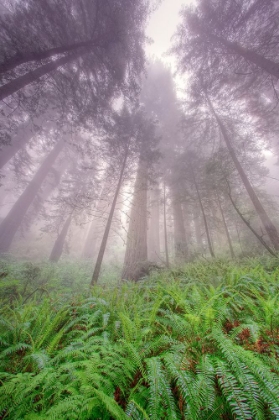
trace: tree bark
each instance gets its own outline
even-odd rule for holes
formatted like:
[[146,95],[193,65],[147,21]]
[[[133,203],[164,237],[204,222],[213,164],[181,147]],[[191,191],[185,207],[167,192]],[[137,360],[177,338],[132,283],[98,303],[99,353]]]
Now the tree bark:
[[175,259],[179,262],[183,262],[188,256],[188,246],[186,236],[186,230],[185,230],[183,214],[182,210],[182,206],[179,195],[176,191],[174,186],[172,201],[173,208],[174,224],[174,241]]
[[88,258],[92,259],[95,253],[97,241],[100,236],[100,231],[102,231],[104,216],[108,211],[108,209],[111,203],[111,192],[109,189],[110,186],[108,181],[106,180],[102,189],[100,193],[96,207],[93,209],[96,214],[90,225],[89,231],[85,242],[82,254],[82,258]]
[[19,76],[15,79],[0,87],[0,101],[6,98],[27,86],[32,83],[38,80],[45,75],[53,71],[58,69],[59,67],[69,63],[73,61],[77,58],[88,52],[84,49],[81,51],[77,51],[71,54],[61,57],[56,60],[43,65],[40,67],[21,76]]
[[168,241],[167,231],[166,206],[166,189],[165,180],[164,182],[164,194],[163,198],[164,202],[163,208],[164,214],[164,237],[165,249],[166,263],[166,267],[168,268],[170,267],[169,258]]
[[[23,148],[36,133],[34,126],[41,126],[45,121],[47,117],[47,113],[39,117],[34,119],[23,124],[18,128],[17,133],[13,138],[10,144],[5,145],[0,152],[0,169],[8,163],[8,161],[12,159],[19,150]],[[51,124],[49,120],[44,128],[48,129]]]
[[196,22],[195,28],[198,34],[206,39],[207,42],[211,40],[213,44],[218,44],[224,47],[227,51],[242,57],[247,61],[254,64],[266,72],[278,79],[279,77],[279,63],[278,63],[266,58],[254,51],[243,47],[236,42],[232,42],[224,38],[220,37],[205,29],[203,25],[201,25]]
[[215,256],[212,243],[210,236],[207,220],[205,212],[201,198],[200,193],[193,168],[191,164],[190,163],[192,175],[195,188],[197,193],[199,205],[201,210],[204,223],[206,234],[209,250],[212,257],[214,258]]
[[114,213],[118,197],[122,184],[122,182],[128,156],[128,147],[127,147],[122,165],[122,166],[119,178],[114,197],[111,207],[105,230],[98,255],[95,266],[91,282],[91,286],[92,286],[97,283],[99,276],[104,255],[111,226]]
[[129,224],[127,239],[127,243],[122,274],[122,279],[137,281],[141,276],[145,274],[145,265],[147,262],[147,191],[148,187],[147,174],[147,163],[140,158],[134,190],[134,194]]
[[194,219],[195,235],[198,251],[202,251],[203,249],[203,245],[201,228],[200,211],[199,211],[195,214]]
[[218,204],[222,219],[226,235],[230,251],[231,257],[234,258],[235,258],[235,254],[233,248],[232,243],[229,232],[226,221],[222,206],[219,195],[217,193],[217,196]]
[[277,258],[277,256],[263,239],[253,228],[250,224],[244,217],[237,207],[230,193],[228,193],[228,195],[233,206],[237,213],[245,224],[252,232],[261,243],[268,251],[270,254]]
[[95,251],[96,247],[96,238],[97,234],[96,233],[96,219],[93,219],[91,223],[89,229],[84,246],[82,253],[82,257],[87,259],[92,259],[94,256]]
[[32,203],[41,186],[47,175],[51,167],[55,161],[59,154],[63,146],[64,143],[61,139],[45,159],[42,164],[25,190],[14,205],[6,217],[2,222],[0,226],[0,252],[7,252],[11,245],[13,239],[28,209]]
[[15,69],[17,67],[23,64],[36,61],[40,61],[45,59],[54,57],[55,55],[67,53],[83,47],[88,47],[92,46],[92,41],[84,41],[79,43],[58,47],[54,47],[44,51],[32,52],[27,53],[23,54],[18,53],[16,54],[5,62],[0,65],[0,74],[2,74]]
[[25,146],[32,137],[34,133],[33,133],[31,128],[27,126],[25,126],[21,131],[20,129],[20,134],[17,134],[13,139],[11,144],[6,145],[1,149],[0,154],[0,169],[1,169],[8,163],[10,159],[12,159],[19,150]]
[[227,50],[242,57],[247,61],[252,63],[266,72],[278,79],[279,77],[279,63],[277,63],[260,55],[254,51],[244,48],[236,42],[231,42],[223,38],[217,36],[208,32],[206,32],[207,39],[212,39],[213,42],[217,42],[224,46]]
[[57,238],[55,242],[49,258],[49,261],[57,263],[59,260],[63,252],[64,245],[72,219],[72,215],[69,215],[64,224],[62,229]]
[[156,262],[160,261],[160,191],[158,187],[154,187],[154,189],[150,189],[149,194],[149,200],[150,214],[148,232],[148,260]]
[[224,124],[216,113],[210,100],[207,95],[208,104],[217,122],[221,132],[226,145],[237,170],[248,194],[262,223],[264,227],[275,250],[279,250],[279,236],[276,228],[269,217],[262,205],[255,192],[242,166],[237,157]]

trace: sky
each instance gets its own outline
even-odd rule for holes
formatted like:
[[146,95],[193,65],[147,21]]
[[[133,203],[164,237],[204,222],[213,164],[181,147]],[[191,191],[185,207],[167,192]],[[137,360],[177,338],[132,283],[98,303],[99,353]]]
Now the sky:
[[172,65],[173,65],[174,61],[172,58],[163,56],[171,46],[171,38],[174,34],[179,23],[180,19],[179,13],[183,5],[187,5],[193,2],[192,0],[163,0],[162,3],[156,11],[151,15],[147,29],[147,36],[153,39],[155,41],[152,44],[147,46],[146,51],[149,56],[155,56]]

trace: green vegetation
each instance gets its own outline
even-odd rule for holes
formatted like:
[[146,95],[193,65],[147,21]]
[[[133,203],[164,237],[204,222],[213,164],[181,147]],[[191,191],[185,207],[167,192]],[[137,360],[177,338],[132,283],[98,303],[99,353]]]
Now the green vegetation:
[[30,264],[2,261],[0,275],[0,291],[2,298],[0,325],[0,419],[56,419],[61,420],[84,419],[172,419],[279,419],[279,268],[277,259],[246,259],[238,262],[222,261],[192,263],[183,268],[165,272],[155,272],[148,278],[136,283],[121,283],[116,281],[96,286],[89,293],[87,286],[90,280],[86,267],[72,264],[52,266],[48,264],[37,266]]

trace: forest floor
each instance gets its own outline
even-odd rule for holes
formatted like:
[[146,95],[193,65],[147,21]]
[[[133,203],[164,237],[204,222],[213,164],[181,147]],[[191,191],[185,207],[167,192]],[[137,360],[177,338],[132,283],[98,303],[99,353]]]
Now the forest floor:
[[36,264],[3,260],[0,264],[0,419],[55,419],[59,420],[120,419],[149,420],[182,419],[279,419],[279,264],[277,259],[260,257],[236,261],[222,260],[191,263],[179,268],[154,273],[137,283],[119,282],[116,269],[107,270],[100,284],[89,290],[91,266],[85,263]]

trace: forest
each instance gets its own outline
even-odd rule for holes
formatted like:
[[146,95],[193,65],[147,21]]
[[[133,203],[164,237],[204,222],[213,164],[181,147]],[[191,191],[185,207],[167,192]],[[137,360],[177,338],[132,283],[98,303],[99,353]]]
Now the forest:
[[0,7],[0,420],[92,420],[279,420],[279,153],[279,3],[275,0],[1,0]]

